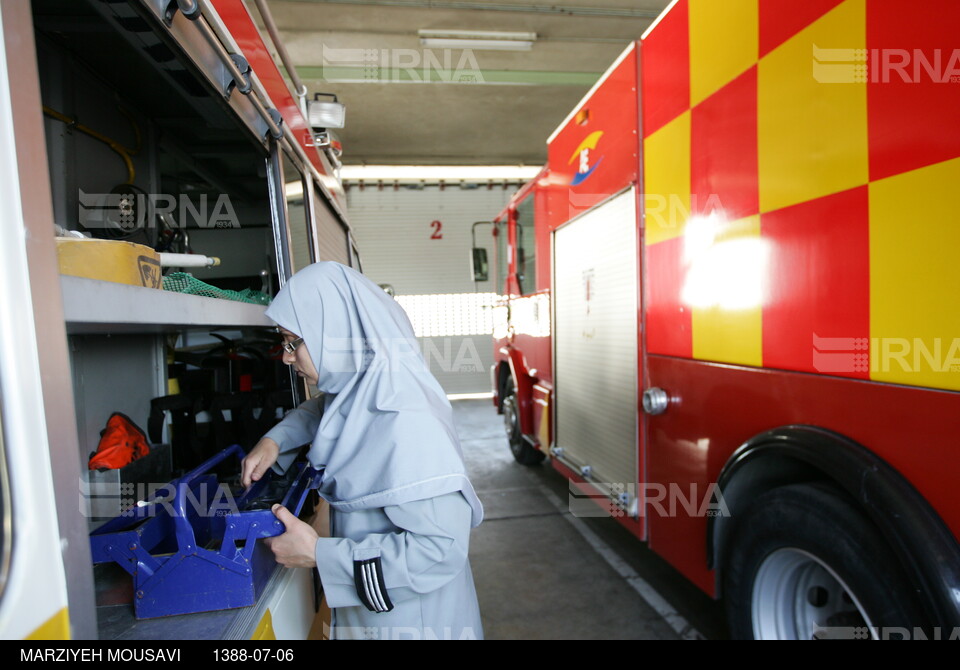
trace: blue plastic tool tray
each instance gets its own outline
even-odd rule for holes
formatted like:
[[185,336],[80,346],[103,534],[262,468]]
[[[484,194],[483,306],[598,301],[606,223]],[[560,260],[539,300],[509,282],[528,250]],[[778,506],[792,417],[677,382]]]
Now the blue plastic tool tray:
[[[241,460],[245,454],[240,446],[233,445],[157,491],[152,497],[138,503],[91,533],[93,563],[116,562],[133,577],[134,611],[138,619],[209,611],[254,605],[276,564],[272,552],[258,539],[281,535],[285,529],[263,500],[270,487],[277,488],[287,481],[271,471],[248,490],[236,495],[211,472],[231,456]],[[318,487],[323,473],[299,462],[294,473],[295,478],[281,503],[297,515],[300,511],[309,491]]]

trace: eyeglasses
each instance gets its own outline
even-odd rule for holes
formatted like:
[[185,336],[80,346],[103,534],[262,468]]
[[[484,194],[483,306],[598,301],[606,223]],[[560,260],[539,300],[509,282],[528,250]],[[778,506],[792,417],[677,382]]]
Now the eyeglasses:
[[289,354],[294,354],[298,346],[303,343],[303,338],[301,337],[291,341],[282,343],[282,347],[285,352]]

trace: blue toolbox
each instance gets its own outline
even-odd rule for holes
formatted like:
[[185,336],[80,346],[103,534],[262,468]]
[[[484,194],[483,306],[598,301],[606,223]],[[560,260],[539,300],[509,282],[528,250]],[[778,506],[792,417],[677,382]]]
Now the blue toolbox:
[[236,492],[218,480],[215,470],[225,468],[227,459],[236,458],[238,467],[245,454],[238,444],[220,452],[193,470],[157,490],[150,498],[139,502],[91,533],[91,549],[94,564],[116,562],[133,577],[133,604],[136,618],[142,619],[254,605],[276,565],[272,552],[258,540],[283,534],[285,529],[269,507],[282,496],[282,504],[298,515],[310,490],[318,488],[323,472],[298,462],[282,477],[271,471],[245,491]]

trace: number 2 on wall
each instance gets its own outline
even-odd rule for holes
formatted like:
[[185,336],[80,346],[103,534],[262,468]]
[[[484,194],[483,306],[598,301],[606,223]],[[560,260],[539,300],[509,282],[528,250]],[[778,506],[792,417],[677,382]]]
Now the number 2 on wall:
[[442,223],[438,220],[434,220],[430,224],[434,231],[429,239],[442,239],[443,237],[441,231],[442,227]]

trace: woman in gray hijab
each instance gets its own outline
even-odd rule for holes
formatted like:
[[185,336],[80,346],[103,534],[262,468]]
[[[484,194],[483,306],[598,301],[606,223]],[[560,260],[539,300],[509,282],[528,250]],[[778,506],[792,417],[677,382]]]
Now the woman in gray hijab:
[[319,537],[316,531],[279,505],[273,511],[286,526],[286,533],[267,541],[279,562],[289,567],[316,567],[332,614],[332,637],[336,639],[482,639],[482,627],[467,553],[470,529],[482,520],[482,508],[467,477],[449,402],[421,356],[410,322],[402,308],[376,285],[349,267],[325,261],[298,271],[278,294],[265,314],[277,323],[284,337],[284,361],[324,394],[292,411],[253,448],[241,466],[244,486],[259,479],[269,467],[286,470],[300,445],[310,443],[308,458],[314,467],[326,469],[319,493],[331,505],[330,537]]

